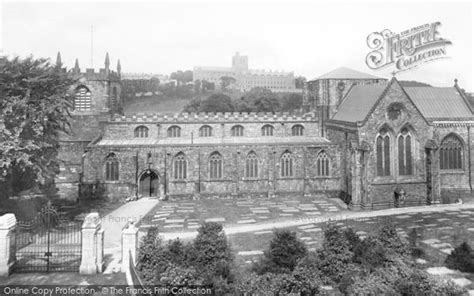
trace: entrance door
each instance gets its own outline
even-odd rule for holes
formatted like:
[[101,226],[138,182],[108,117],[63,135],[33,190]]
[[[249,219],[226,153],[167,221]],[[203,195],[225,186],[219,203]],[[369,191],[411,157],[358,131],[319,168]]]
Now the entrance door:
[[145,197],[157,196],[158,192],[158,178],[157,174],[150,170],[149,170],[142,174],[140,178],[140,182],[139,186],[141,195]]

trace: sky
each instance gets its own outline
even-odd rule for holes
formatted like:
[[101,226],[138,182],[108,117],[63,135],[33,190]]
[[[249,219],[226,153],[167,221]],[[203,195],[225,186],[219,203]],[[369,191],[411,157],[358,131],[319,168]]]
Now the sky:
[[[448,58],[427,63],[408,71],[398,73],[397,78],[401,80],[418,80],[437,86],[452,86],[456,77],[461,87],[472,92],[474,83],[473,70],[473,2],[417,2],[411,1],[377,2],[251,1],[241,0],[237,2],[226,1],[120,2],[1,2],[0,48],[4,54],[50,58],[54,61],[59,50],[65,66],[72,67],[77,57],[81,68],[103,68],[105,53],[109,52],[112,67],[120,59],[123,72],[168,74],[177,70],[191,70],[195,66],[230,66],[232,55],[236,52],[249,56],[249,65],[251,69],[284,70],[313,79],[338,67],[343,66],[381,77],[390,78],[393,67],[380,70],[371,70],[365,63],[366,56],[370,51],[366,41],[369,34],[387,29],[397,33],[426,23],[441,22],[440,35],[453,43],[446,47]],[[91,25],[94,31],[91,39]]]

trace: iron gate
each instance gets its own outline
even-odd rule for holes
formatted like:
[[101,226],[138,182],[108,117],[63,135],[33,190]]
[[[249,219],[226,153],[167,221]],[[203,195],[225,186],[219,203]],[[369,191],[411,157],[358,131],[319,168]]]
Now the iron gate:
[[16,262],[14,267],[14,271],[19,272],[40,272],[63,271],[78,272],[81,259],[81,244],[82,240],[81,229],[81,223],[76,221],[69,221],[61,217],[55,208],[49,203],[40,212],[35,219],[27,222],[19,222],[16,233]]

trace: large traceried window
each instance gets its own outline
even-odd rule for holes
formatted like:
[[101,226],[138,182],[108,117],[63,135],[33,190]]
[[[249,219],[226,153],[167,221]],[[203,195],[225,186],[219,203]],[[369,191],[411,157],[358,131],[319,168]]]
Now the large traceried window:
[[175,156],[174,161],[174,178],[178,180],[182,180],[187,178],[187,162],[184,153],[180,152]]
[[85,86],[81,85],[81,86],[77,87],[75,92],[74,105],[74,110],[79,111],[90,111],[91,109],[91,93],[89,89]]
[[390,164],[391,160],[390,155],[391,151],[390,146],[390,135],[386,129],[382,129],[376,139],[376,154],[377,172],[377,176],[391,176],[391,169]]
[[235,137],[239,137],[243,136],[244,129],[243,126],[239,125],[236,125],[232,127],[231,132],[232,136]]
[[110,153],[107,157],[105,161],[105,179],[108,181],[115,181],[119,180],[119,163],[118,158],[114,153]]
[[273,136],[274,131],[274,127],[271,125],[264,125],[262,128],[262,136]]
[[292,177],[293,175],[293,158],[292,154],[288,151],[287,151],[283,153],[280,159],[280,173],[281,177]]
[[292,136],[303,136],[304,132],[304,127],[301,125],[294,125],[292,128]]
[[145,126],[138,126],[134,131],[134,137],[137,138],[147,138],[148,136],[148,128]]
[[181,135],[181,128],[178,126],[172,126],[167,129],[167,136],[170,137],[180,137]]
[[223,166],[222,155],[217,152],[213,152],[215,153],[212,153],[209,159],[209,175],[210,179],[221,179],[222,177]]
[[454,134],[450,134],[442,140],[440,147],[440,170],[463,170],[463,145],[459,137]]
[[199,130],[199,136],[202,137],[211,137],[212,135],[212,128],[210,126],[206,125],[202,126]]
[[251,151],[247,156],[246,162],[246,166],[245,175],[247,178],[257,178],[258,176],[258,160],[257,156],[255,152]]
[[398,157],[399,171],[399,175],[413,175],[413,142],[414,140],[408,129],[404,128],[398,137]]
[[329,176],[329,158],[326,152],[324,151],[322,151],[317,155],[316,162],[317,176]]

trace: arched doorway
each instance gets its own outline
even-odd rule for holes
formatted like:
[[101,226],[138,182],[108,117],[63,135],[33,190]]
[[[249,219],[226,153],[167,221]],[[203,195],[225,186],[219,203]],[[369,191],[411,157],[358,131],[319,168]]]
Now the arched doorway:
[[147,170],[141,174],[139,181],[139,193],[141,196],[146,197],[157,196],[159,191],[158,192],[159,181],[158,176],[156,173],[151,170]]

